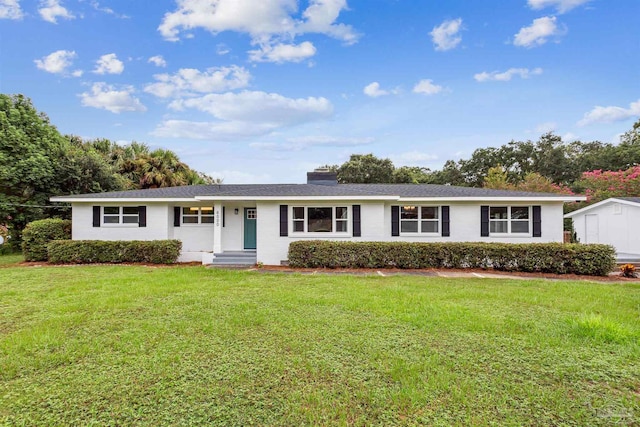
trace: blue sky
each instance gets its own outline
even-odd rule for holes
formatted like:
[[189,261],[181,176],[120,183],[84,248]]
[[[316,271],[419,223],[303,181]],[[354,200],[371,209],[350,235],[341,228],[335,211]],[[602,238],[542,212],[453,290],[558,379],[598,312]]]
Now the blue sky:
[[354,152],[392,158],[395,164],[440,168],[447,159],[468,158],[475,148],[502,145],[512,140],[536,140],[544,132],[553,131],[567,140],[615,142],[640,116],[640,0],[299,0],[160,0],[156,1],[76,0],[0,0],[0,92],[29,95],[38,109],[45,112],[62,133],[124,142],[135,141],[173,150],[190,166],[231,183],[304,182],[305,172],[323,164],[341,164]]

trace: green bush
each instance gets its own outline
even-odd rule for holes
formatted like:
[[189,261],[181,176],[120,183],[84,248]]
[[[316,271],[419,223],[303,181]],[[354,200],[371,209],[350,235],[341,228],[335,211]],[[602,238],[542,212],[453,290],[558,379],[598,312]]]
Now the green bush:
[[26,261],[47,261],[47,247],[50,241],[59,240],[71,239],[71,221],[59,219],[44,219],[31,222],[25,226],[22,236],[22,249],[24,257]]
[[89,263],[114,263],[137,262],[159,264],[171,264],[176,262],[180,254],[182,245],[180,240],[128,241],[66,240],[57,240],[50,243],[48,249],[48,258],[50,263],[74,263],[78,264]]
[[591,244],[587,245],[577,244],[545,243],[521,244],[461,242],[440,243],[388,242],[343,242],[314,240],[292,242],[289,247],[289,265],[293,267],[322,268],[389,268],[412,269],[439,268],[470,268],[493,269],[502,271],[537,272],[564,274],[597,275],[604,276],[613,270],[615,263],[615,249],[608,245]]

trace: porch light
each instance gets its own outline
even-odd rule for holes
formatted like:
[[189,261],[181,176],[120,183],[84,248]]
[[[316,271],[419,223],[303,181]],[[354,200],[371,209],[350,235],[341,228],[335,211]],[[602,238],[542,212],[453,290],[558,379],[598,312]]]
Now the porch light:
[[237,215],[239,214],[239,209],[237,208],[234,209],[234,214]]

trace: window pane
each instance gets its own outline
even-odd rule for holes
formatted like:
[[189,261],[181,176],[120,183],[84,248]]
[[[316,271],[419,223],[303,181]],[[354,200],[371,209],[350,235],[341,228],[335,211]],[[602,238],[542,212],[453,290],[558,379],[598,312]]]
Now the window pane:
[[348,212],[346,207],[337,207],[336,210],[336,219],[346,219],[348,218],[347,213]]
[[293,210],[293,219],[304,219],[304,208],[302,207],[294,207]]
[[332,232],[332,225],[333,221],[332,214],[333,208],[308,208],[308,232]]
[[347,225],[348,225],[347,221],[342,220],[338,220],[337,222],[336,220],[336,232],[347,232]]
[[507,207],[490,207],[490,218],[493,219],[506,219],[508,218],[507,213]]
[[418,219],[418,210],[416,206],[403,206],[401,209],[401,219]]
[[119,213],[119,207],[104,207],[104,213],[105,215],[109,214],[114,215],[112,214],[118,215]]
[[183,223],[186,224],[198,224],[198,217],[196,216],[183,216]]
[[529,233],[529,222],[527,221],[512,221],[511,225],[511,229],[512,233]]
[[294,227],[294,232],[304,232],[304,222],[302,221],[294,221],[293,225]]
[[527,207],[512,207],[511,210],[511,219],[528,219],[529,217],[529,208]]
[[138,222],[138,217],[137,215],[135,216],[123,216],[123,223],[132,224],[137,224]]
[[118,224],[119,222],[119,216],[111,216],[105,215],[104,218],[104,223],[107,224]]
[[123,214],[128,215],[138,215],[139,212],[139,208],[137,207],[123,207]]
[[214,223],[214,216],[212,215],[203,215],[201,219],[201,222],[204,223]]
[[422,221],[422,232],[425,233],[437,233],[438,231],[438,221]]
[[199,208],[195,207],[183,207],[182,209],[182,213],[186,215],[197,215],[198,213]]
[[423,207],[421,208],[422,212],[421,218],[424,219],[438,219],[438,208],[436,207]]
[[401,232],[418,232],[418,222],[416,221],[401,221]]
[[508,222],[506,221],[491,221],[490,224],[490,233],[507,233],[508,231],[508,226],[507,228]]

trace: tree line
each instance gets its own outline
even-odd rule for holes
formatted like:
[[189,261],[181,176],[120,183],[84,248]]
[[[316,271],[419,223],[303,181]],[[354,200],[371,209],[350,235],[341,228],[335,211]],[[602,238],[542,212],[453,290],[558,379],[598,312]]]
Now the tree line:
[[189,167],[172,151],[163,149],[152,150],[144,143],[132,142],[126,145],[120,145],[107,139],[84,140],[77,136],[61,134],[50,122],[46,114],[37,111],[30,99],[22,95],[10,95],[0,94],[0,223],[9,229],[11,241],[15,244],[20,241],[21,231],[28,222],[48,217],[69,217],[69,207],[54,206],[48,201],[51,196],[199,184],[207,184],[215,182],[212,178]]
[[[630,129],[622,135],[618,144],[606,143],[598,141],[585,142],[579,141],[563,142],[561,137],[552,133],[543,134],[537,141],[511,141],[499,147],[477,148],[468,159],[448,160],[440,170],[431,170],[427,168],[402,166],[396,167],[390,159],[377,157],[372,154],[353,154],[348,161],[340,165],[324,165],[336,172],[340,183],[422,183],[573,194],[587,194],[589,204],[612,196],[640,196],[640,119]],[[570,205],[568,209],[575,209],[583,205]]]

